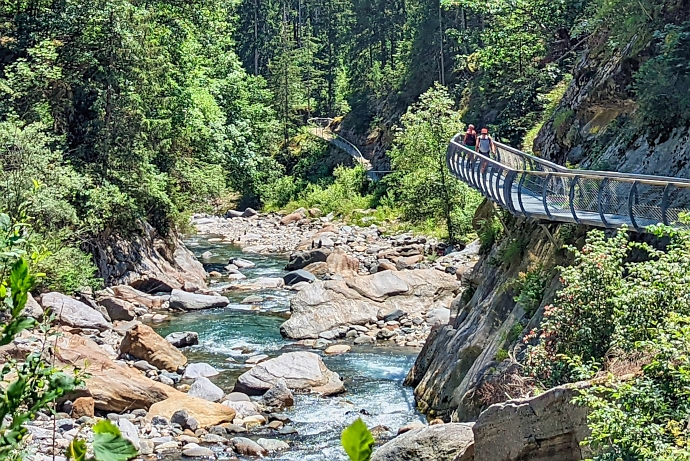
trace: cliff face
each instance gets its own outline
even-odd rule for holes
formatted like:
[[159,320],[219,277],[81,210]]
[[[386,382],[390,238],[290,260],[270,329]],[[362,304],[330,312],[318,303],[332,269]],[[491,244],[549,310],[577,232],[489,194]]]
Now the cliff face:
[[[474,421],[485,406],[496,402],[495,389],[500,388],[513,363],[512,358],[505,359],[506,352],[514,354],[513,344],[526,328],[531,328],[541,317],[541,308],[537,309],[532,320],[525,318],[525,305],[514,300],[516,292],[515,281],[524,273],[540,269],[543,273],[545,283],[544,300],[551,299],[559,283],[553,267],[564,262],[565,253],[560,248],[563,237],[572,238],[574,228],[561,229],[556,225],[543,227],[519,220],[509,224],[508,232],[501,245],[495,245],[489,253],[485,254],[464,281],[467,287],[464,294],[454,300],[449,324],[433,331],[405,382],[414,387],[419,408],[431,418],[438,417],[448,421]],[[524,248],[519,253],[513,254],[516,247]],[[510,397],[521,397],[518,393]]]
[[[526,331],[538,325],[544,305],[549,303],[558,288],[557,266],[566,263],[569,256],[561,249],[561,243],[581,243],[587,228],[564,225],[540,226],[533,222],[511,219],[506,227],[507,235],[484,255],[467,280],[472,296],[454,300],[452,309],[455,314],[450,323],[435,331],[428,341],[407,378],[407,383],[414,387],[420,409],[429,416],[455,421],[472,421],[490,404],[520,396],[520,383],[509,379],[515,355],[520,353],[520,343],[515,347],[515,332],[521,330],[519,337]],[[636,119],[638,107],[630,90],[633,76],[644,57],[644,53],[633,54],[631,44],[613,57],[597,50],[586,52],[575,69],[572,81],[552,119],[544,125],[535,142],[534,151],[540,156],[561,164],[576,165],[582,168],[690,178],[690,127],[681,127],[664,131],[663,127],[644,127]],[[546,288],[538,310],[532,315],[526,315],[524,307],[514,301],[514,281],[520,272],[526,272],[540,264],[545,268]],[[505,256],[515,238],[524,242],[524,250],[508,261]],[[675,190],[670,197],[672,202],[690,203],[690,193]],[[505,360],[507,350],[512,354]]]

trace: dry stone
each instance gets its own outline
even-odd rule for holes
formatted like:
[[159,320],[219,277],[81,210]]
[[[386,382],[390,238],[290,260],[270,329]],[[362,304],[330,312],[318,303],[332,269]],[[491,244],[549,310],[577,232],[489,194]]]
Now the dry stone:
[[[472,461],[474,457],[474,444],[472,424],[462,423],[451,423],[449,424],[429,426],[408,431],[388,442],[374,452],[371,461]],[[475,459],[484,461],[484,457]]]
[[54,292],[42,295],[41,300],[42,306],[46,309],[50,309],[55,315],[58,322],[62,324],[77,328],[104,330],[111,328],[111,326],[106,320],[101,313],[81,302],[60,293]]
[[512,400],[491,406],[481,413],[474,427],[475,447],[475,456],[478,461],[520,461],[524,460],[537,461],[574,461],[588,458],[592,456],[587,448],[579,445],[589,434],[587,423],[588,408],[572,404],[572,398],[577,395],[579,385],[568,385],[551,389],[544,393],[529,399]]
[[158,368],[173,372],[187,363],[186,357],[167,341],[159,335],[149,326],[142,324],[138,324],[127,332],[120,346],[120,350],[135,357],[146,361]]

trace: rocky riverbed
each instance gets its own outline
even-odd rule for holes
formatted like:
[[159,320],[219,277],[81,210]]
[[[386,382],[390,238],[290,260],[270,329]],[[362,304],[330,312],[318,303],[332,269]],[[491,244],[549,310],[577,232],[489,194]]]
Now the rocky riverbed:
[[418,420],[410,390],[402,387],[402,380],[433,326],[448,323],[450,300],[460,292],[460,278],[476,260],[476,245],[454,251],[434,240],[410,235],[386,236],[375,226],[364,228],[339,224],[304,209],[287,216],[253,214],[250,209],[243,217],[195,217],[199,235],[186,240],[203,266],[188,252],[176,250],[173,256],[149,252],[143,265],[120,276],[139,287],[162,286],[162,292],[144,293],[129,285],[117,285],[97,293],[83,292],[72,298],[58,293],[44,294],[30,305],[30,314],[40,318],[44,309],[57,315],[57,323],[51,335],[27,334],[5,348],[5,353],[18,358],[48,342],[55,351],[55,363],[63,367],[80,367],[90,374],[86,388],[58,403],[57,420],[42,414],[29,425],[35,460],[59,455],[77,432],[89,439],[91,423],[103,416],[113,420],[140,449],[143,456],[234,457],[270,456],[276,459],[345,459],[337,441],[341,429],[361,414],[380,439],[393,436],[403,425]]

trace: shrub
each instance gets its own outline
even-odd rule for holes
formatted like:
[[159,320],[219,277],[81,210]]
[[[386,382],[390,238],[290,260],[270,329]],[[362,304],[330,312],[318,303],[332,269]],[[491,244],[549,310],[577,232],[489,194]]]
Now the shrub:
[[480,248],[480,252],[484,254],[488,252],[497,240],[503,231],[503,227],[497,217],[493,217],[490,219],[480,221],[478,234],[481,245]]
[[542,301],[547,281],[547,272],[540,266],[525,273],[520,273],[512,285],[516,292],[514,297],[514,301],[521,304],[525,310],[525,315],[529,318],[533,316]]
[[37,264],[37,269],[45,274],[45,278],[38,285],[41,289],[61,292],[67,294],[71,294],[83,288],[91,288],[95,290],[102,288],[103,281],[95,276],[97,269],[94,264],[90,255],[86,254],[77,248],[69,246],[61,246],[51,252]]

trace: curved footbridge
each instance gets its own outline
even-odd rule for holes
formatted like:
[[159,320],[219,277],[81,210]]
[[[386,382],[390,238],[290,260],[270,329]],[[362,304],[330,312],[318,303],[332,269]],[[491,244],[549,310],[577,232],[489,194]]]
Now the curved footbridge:
[[453,174],[514,215],[552,222],[575,223],[607,228],[616,228],[625,226],[642,234],[647,226],[660,223],[686,228],[690,226],[679,223],[681,215],[690,214],[690,180],[669,177],[611,172],[569,169],[523,152],[501,143],[496,143],[496,152],[486,156],[476,153],[461,144],[463,134],[458,134],[451,141],[447,151],[447,166]]
[[347,153],[367,170],[367,177],[373,181],[378,181],[386,174],[392,172],[387,170],[374,170],[371,162],[364,157],[359,149],[352,143],[329,128],[335,119],[329,118],[311,118],[307,121],[309,125],[308,130],[313,136],[318,137],[328,142]]

